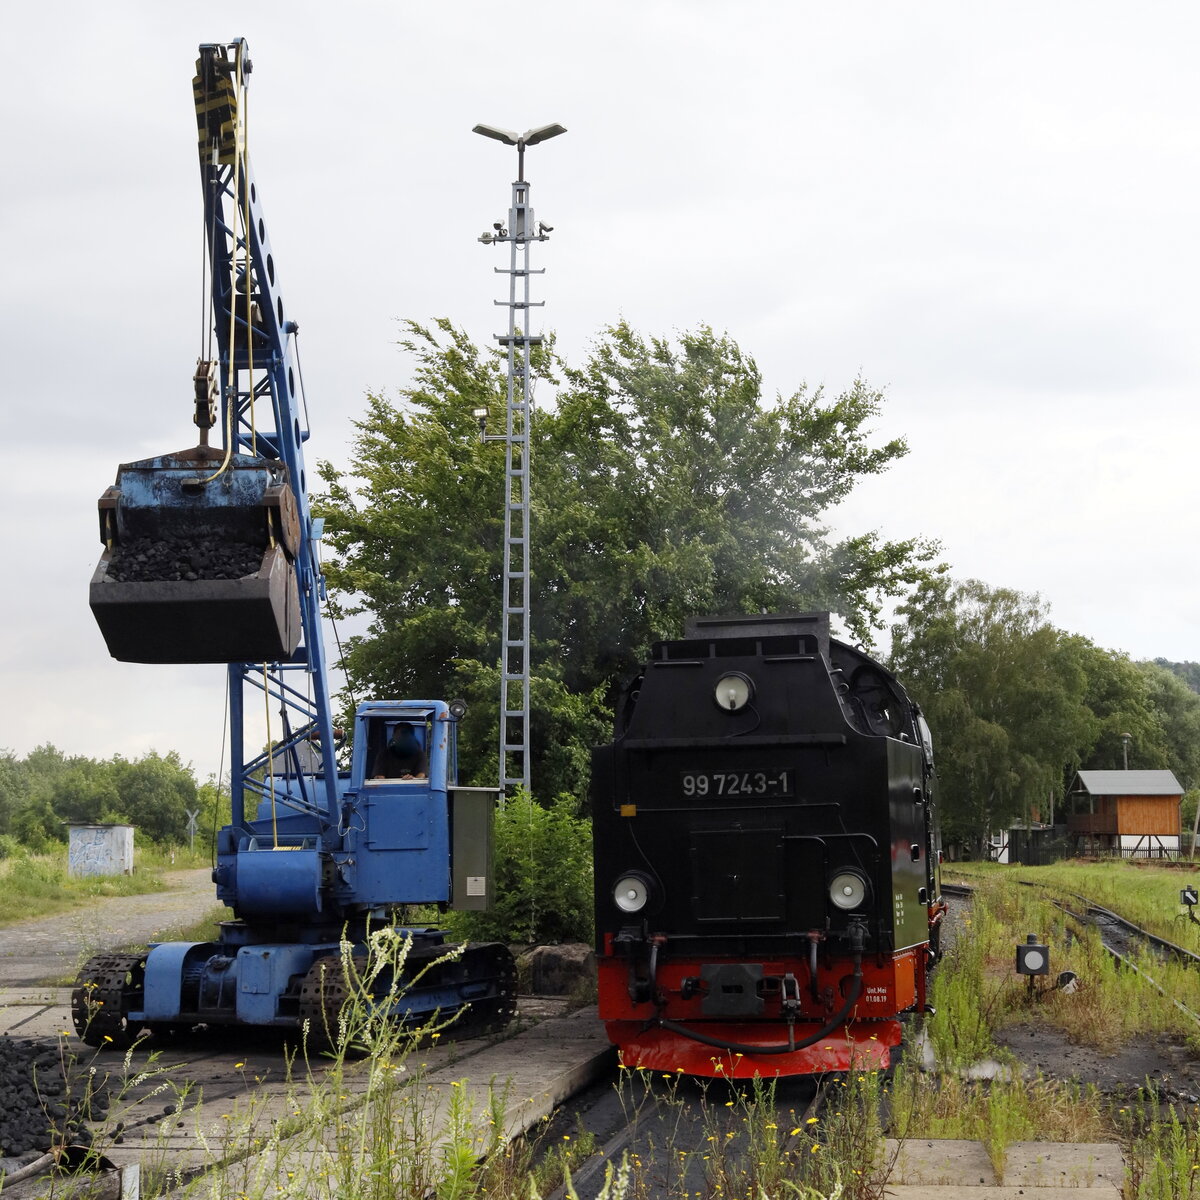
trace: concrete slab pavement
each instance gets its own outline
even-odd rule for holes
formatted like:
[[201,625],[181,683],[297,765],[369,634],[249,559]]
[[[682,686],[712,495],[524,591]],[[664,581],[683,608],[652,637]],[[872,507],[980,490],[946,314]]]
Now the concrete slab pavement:
[[1041,1200],[1120,1200],[1125,1177],[1125,1165],[1119,1145],[1106,1143],[1017,1142],[1008,1146],[1002,1182],[998,1180],[985,1146],[978,1141],[942,1139],[913,1139],[902,1142],[887,1140],[884,1161],[890,1165],[885,1195],[896,1200],[948,1200],[953,1196],[965,1200],[1000,1200],[1032,1195]]

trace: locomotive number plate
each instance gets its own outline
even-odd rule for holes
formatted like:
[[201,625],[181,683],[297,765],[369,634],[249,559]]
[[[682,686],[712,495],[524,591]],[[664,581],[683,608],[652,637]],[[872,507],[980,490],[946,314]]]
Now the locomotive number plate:
[[738,798],[781,798],[794,796],[794,772],[790,770],[752,770],[741,771],[686,771],[681,774],[682,792],[686,798],[711,797]]

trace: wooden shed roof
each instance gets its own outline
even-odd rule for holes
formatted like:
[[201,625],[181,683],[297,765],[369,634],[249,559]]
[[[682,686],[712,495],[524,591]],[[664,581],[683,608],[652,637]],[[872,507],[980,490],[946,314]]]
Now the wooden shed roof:
[[1083,791],[1095,796],[1180,796],[1185,791],[1171,770],[1089,770],[1077,772],[1077,784],[1071,791]]

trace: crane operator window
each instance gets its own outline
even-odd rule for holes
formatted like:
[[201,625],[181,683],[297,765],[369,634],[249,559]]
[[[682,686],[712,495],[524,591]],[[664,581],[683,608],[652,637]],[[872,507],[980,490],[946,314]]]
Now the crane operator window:
[[424,726],[408,721],[381,721],[375,721],[371,736],[372,766],[370,775],[374,780],[405,781],[420,781],[428,778],[428,756],[425,748],[427,731]]

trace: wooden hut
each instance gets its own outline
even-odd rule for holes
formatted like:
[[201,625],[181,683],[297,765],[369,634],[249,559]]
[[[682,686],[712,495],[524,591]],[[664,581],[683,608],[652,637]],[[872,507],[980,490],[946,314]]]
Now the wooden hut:
[[1178,857],[1181,846],[1180,804],[1184,789],[1170,770],[1090,770],[1078,772],[1070,792],[1072,810],[1068,816],[1068,834],[1078,852],[1112,854],[1127,857]]

